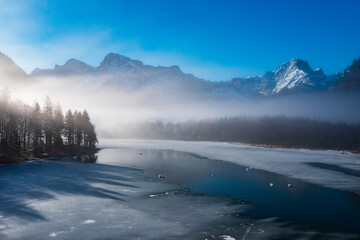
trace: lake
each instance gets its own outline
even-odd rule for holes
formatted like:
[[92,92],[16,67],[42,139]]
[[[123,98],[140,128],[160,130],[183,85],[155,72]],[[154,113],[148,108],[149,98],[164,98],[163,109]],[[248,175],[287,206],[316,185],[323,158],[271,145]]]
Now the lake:
[[357,239],[360,235],[360,199],[358,194],[320,186],[266,171],[219,160],[211,159],[198,155],[181,151],[133,148],[101,149],[94,163],[85,163],[67,159],[57,161],[43,160],[0,167],[0,239],[174,239]]
[[[164,176],[166,181],[186,187],[195,192],[216,196],[230,197],[251,205],[251,209],[243,215],[253,218],[263,218],[276,217],[284,221],[289,220],[299,224],[303,227],[310,226],[317,227],[324,231],[341,230],[347,230],[360,233],[360,196],[353,193],[331,189],[289,178],[273,173],[242,166],[227,162],[209,159],[189,153],[170,150],[136,149],[122,149],[110,150],[106,149],[99,153],[99,163],[111,164],[134,167],[145,170],[145,175],[155,180],[159,174]],[[269,187],[271,182],[274,187]]]

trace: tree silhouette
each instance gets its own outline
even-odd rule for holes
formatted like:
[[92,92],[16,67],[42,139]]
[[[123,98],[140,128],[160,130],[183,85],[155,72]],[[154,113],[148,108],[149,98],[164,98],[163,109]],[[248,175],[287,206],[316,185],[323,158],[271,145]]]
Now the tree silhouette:
[[61,105],[59,103],[55,108],[54,113],[53,120],[53,124],[54,142],[54,146],[57,148],[62,146],[63,145],[63,141],[62,137],[64,130],[64,117],[62,111]]
[[74,142],[75,126],[75,120],[74,115],[73,115],[71,110],[68,110],[65,117],[65,124],[64,122],[65,128],[64,130],[68,145],[73,147],[74,146]]
[[53,141],[53,129],[54,125],[53,120],[53,105],[51,102],[50,98],[47,96],[45,100],[44,107],[42,114],[42,118],[44,134],[45,138],[45,145],[47,150],[51,149],[51,148]]
[[[89,115],[85,110],[83,114],[76,110],[73,115],[71,110],[68,110],[64,119],[60,104],[54,107],[49,97],[46,97],[42,110],[37,101],[32,108],[27,105],[20,102],[12,102],[9,91],[6,89],[0,93],[0,162],[11,162],[23,158],[32,157],[61,156],[76,154],[82,154],[96,151],[96,147],[97,139],[94,126],[90,121]],[[65,138],[66,144],[63,143]]]
[[33,150],[36,155],[37,155],[42,152],[42,149],[41,149],[43,141],[42,131],[42,127],[41,114],[40,105],[36,102],[31,115],[30,124],[30,128],[32,133],[33,143]]

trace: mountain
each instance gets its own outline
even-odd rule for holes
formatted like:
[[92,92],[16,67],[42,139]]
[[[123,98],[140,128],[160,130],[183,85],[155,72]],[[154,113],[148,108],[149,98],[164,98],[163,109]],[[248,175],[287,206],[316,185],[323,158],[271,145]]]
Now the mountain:
[[101,63],[97,69],[100,71],[106,72],[123,73],[129,74],[139,72],[144,68],[144,64],[140,61],[131,59],[122,55],[113,53],[109,53],[104,59]]
[[360,91],[360,59],[356,60],[354,60],[353,64],[344,71],[338,84],[336,87],[336,90],[345,91]]
[[103,87],[115,87],[123,89],[140,89],[146,87],[153,87],[158,86],[161,82],[161,86],[175,89],[180,88],[189,90],[203,88],[207,85],[207,81],[197,78],[190,74],[183,73],[178,66],[163,67],[159,66],[156,67],[144,64],[138,60],[134,60],[119,54],[109,53],[103,60],[98,67],[93,67],[75,59],[71,59],[61,66],[57,65],[52,69],[35,69],[31,74],[32,77],[67,77],[72,76],[76,77],[78,86],[85,87],[92,89],[97,89]]
[[294,59],[282,64],[276,69],[274,71],[265,73],[264,75],[246,78],[235,78],[231,80],[231,83],[240,94],[251,96],[257,95],[268,96],[287,93],[313,91],[321,91],[329,89],[332,86],[338,81],[338,76],[327,77],[321,69],[313,70],[306,61],[299,59]]
[[19,80],[23,80],[27,78],[27,74],[17,65],[15,64],[13,60],[1,52],[0,53],[0,74],[1,82],[8,80],[14,82],[13,80],[15,79],[19,81]]
[[190,74],[183,73],[178,66],[167,67],[144,65],[141,61],[128,58],[119,54],[109,53],[104,59],[98,67],[93,67],[75,59],[71,59],[61,66],[56,65],[54,69],[36,69],[30,74],[33,76],[60,76],[79,75],[84,77],[81,87],[85,84],[89,86],[114,86],[130,88],[141,88],[160,83],[167,86],[177,88],[184,88],[194,90],[211,92],[212,94],[225,96],[229,95],[233,96],[237,95],[244,96],[268,96],[286,93],[309,91],[320,91],[328,89],[334,85],[338,80],[339,76],[327,77],[321,69],[313,70],[306,61],[298,59],[294,59],[282,64],[274,71],[265,73],[264,75],[246,78],[235,78],[230,81],[214,83],[197,78]]
[[72,76],[76,77],[78,87],[86,88],[96,90],[103,87],[107,87],[123,89],[131,89],[135,90],[139,89],[148,88],[156,89],[162,87],[169,89],[179,89],[196,94],[200,96],[218,96],[234,98],[239,98],[257,96],[273,96],[281,94],[289,94],[294,93],[326,91],[336,87],[342,75],[338,74],[330,76],[326,76],[321,68],[313,70],[306,61],[299,59],[293,59],[282,64],[273,71],[268,72],[263,75],[245,78],[235,78],[229,81],[217,82],[210,82],[182,72],[178,66],[172,66],[168,67],[144,65],[143,62],[115,53],[109,53],[96,68],[78,60],[72,59],[68,60],[64,65],[57,65],[52,69],[35,69],[30,75],[34,77],[68,77]]

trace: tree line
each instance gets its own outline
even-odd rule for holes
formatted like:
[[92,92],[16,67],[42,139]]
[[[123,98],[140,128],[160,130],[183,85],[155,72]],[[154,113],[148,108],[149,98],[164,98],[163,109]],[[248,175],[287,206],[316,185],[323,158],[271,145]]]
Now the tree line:
[[195,121],[189,121],[177,123],[165,122],[160,121],[154,122],[141,123],[130,126],[123,126],[123,129],[128,129],[128,132],[124,132],[122,136],[124,138],[159,139],[172,140],[211,141],[235,142],[276,147],[293,148],[320,149],[349,150],[349,151],[360,152],[360,125],[355,125],[343,123],[338,123],[302,118],[294,118],[282,116],[276,116],[272,117],[228,117]]
[[21,102],[15,102],[10,100],[10,94],[5,88],[0,95],[0,162],[7,162],[20,161],[21,159],[35,157],[60,156],[79,154],[88,152],[92,152],[96,150],[97,137],[95,131],[95,127],[90,120],[89,115],[85,109],[84,112],[68,110],[64,117],[60,103],[55,106],[47,96],[42,109],[37,101],[32,107]]

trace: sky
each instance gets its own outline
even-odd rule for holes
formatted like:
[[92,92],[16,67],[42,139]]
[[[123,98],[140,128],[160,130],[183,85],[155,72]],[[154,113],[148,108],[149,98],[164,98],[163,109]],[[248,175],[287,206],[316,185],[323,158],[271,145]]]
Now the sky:
[[196,76],[213,81],[229,80],[235,77],[244,77],[262,74],[275,68],[282,63],[294,58],[307,60],[313,68],[322,68],[327,75],[342,71],[351,64],[353,59],[360,57],[360,1],[354,0],[285,0],[223,1],[184,0],[180,1],[170,0],[136,1],[94,0],[90,1],[80,0],[0,0],[0,51],[9,56],[28,73],[35,68],[52,68],[56,64],[64,64],[69,58],[75,58],[95,66],[99,64],[107,53],[114,52],[142,61],[146,64],[168,66],[177,65],[186,73],[192,73]]

